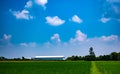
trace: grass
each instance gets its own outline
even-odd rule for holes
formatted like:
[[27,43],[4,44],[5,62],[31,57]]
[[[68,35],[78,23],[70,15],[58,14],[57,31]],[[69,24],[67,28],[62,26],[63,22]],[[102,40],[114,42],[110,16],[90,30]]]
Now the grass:
[[54,61],[56,62],[0,62],[0,74],[88,74],[90,73],[90,69],[91,63],[89,62],[60,62]]
[[104,61],[99,61],[101,62],[97,61],[99,62],[95,62],[97,67],[101,73],[102,74],[120,74],[120,61],[108,61],[110,62]]
[[5,62],[0,62],[0,74],[120,74],[120,61],[91,61],[93,62],[87,61],[74,61],[76,62],[70,61],[20,61],[14,62],[16,61],[9,62],[3,61]]
[[95,62],[93,60],[91,63],[91,74],[101,74],[98,69]]

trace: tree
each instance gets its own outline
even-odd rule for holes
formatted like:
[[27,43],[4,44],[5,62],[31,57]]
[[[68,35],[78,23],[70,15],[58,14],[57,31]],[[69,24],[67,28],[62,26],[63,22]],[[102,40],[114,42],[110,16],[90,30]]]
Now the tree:
[[90,55],[87,55],[83,57],[84,60],[91,61]]
[[93,47],[90,47],[89,52],[89,57],[90,61],[93,60],[95,60],[96,57],[94,51],[93,52]]
[[0,56],[0,60],[3,61],[1,60],[6,60],[6,58],[2,56]]
[[89,52],[90,56],[95,56],[95,54],[93,50],[93,46],[92,48],[91,46]]
[[111,54],[112,60],[119,60],[119,53],[115,52],[112,52]]
[[22,56],[22,60],[25,60],[25,57]]
[[73,61],[77,61],[81,59],[83,57],[73,56],[75,55],[72,56],[67,58],[66,60]]

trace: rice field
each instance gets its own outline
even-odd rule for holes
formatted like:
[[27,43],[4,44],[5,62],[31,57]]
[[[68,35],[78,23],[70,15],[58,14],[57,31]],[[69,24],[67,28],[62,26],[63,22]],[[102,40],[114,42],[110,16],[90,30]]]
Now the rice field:
[[91,69],[89,69],[91,65],[90,66],[90,62],[58,62],[60,61],[56,62],[56,61],[54,62],[0,62],[0,74],[89,74],[90,70]]
[[101,74],[120,74],[120,61],[108,61],[110,62],[104,61],[100,61],[102,62],[95,62],[98,69]]
[[95,61],[89,62],[91,61],[19,61],[7,62],[3,61],[5,62],[0,62],[0,74],[120,74],[120,63],[119,61],[115,62],[117,61],[111,61],[107,62],[105,61]]

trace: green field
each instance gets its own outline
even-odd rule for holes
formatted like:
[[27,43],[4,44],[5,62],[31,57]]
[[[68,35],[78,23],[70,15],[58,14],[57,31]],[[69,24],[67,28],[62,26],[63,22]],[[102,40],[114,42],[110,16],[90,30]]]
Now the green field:
[[115,61],[107,62],[103,61],[105,62],[95,62],[97,67],[99,71],[100,72],[102,73],[100,74],[120,74],[120,61],[117,61],[113,62]]
[[12,62],[7,62],[3,61],[5,62],[0,62],[0,74],[120,74],[120,63],[119,61],[115,62],[117,61],[108,61],[110,62],[105,61],[101,61],[97,62],[99,61],[94,62],[92,61],[93,62],[87,61],[80,61],[82,62],[77,61],[71,62],[73,61],[42,61],[44,62],[38,61],[25,61],[19,62],[21,61],[17,62],[19,61],[15,62],[16,61]]

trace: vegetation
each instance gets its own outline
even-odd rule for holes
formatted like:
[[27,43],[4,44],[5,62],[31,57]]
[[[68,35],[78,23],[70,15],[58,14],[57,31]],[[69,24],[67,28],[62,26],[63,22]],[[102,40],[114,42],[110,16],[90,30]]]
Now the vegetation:
[[80,62],[64,61],[65,62],[59,61],[16,61],[12,62],[12,61],[10,62],[0,62],[0,74],[89,74],[90,72],[90,70],[91,62],[86,62],[84,61]]
[[29,61],[33,59],[28,59],[22,56],[21,58],[13,58],[9,59],[2,56],[0,56],[0,61]]
[[95,62],[92,61],[91,64],[91,74],[101,74],[98,69],[95,63]]
[[72,56],[67,58],[66,60],[73,61],[85,60],[88,61],[120,61],[120,52],[116,53],[118,52],[112,52],[111,54],[107,55],[101,55],[97,57],[88,55],[81,57],[83,56]]
[[120,74],[120,52],[113,52],[108,55],[101,55],[97,57],[96,56],[93,50],[93,47],[90,47],[89,51],[89,55],[83,56],[73,56],[69,57],[64,61],[39,61],[32,59],[28,59],[22,56],[21,58],[15,58],[9,59],[2,56],[0,58],[0,74]]
[[[77,61],[81,60],[90,61],[120,61],[120,52],[112,52],[111,54],[107,55],[101,55],[97,57],[96,56],[93,50],[93,47],[90,47],[89,51],[89,55],[83,56],[74,56],[74,55],[70,57],[66,57],[68,58],[65,60],[70,61]],[[9,59],[2,56],[0,57],[0,61],[32,61],[36,59],[28,59],[22,56],[21,58],[15,58]]]
[[120,52],[116,53],[118,52],[112,52],[111,54],[107,55],[101,55],[98,57],[97,58],[94,52],[92,47],[90,47],[89,51],[89,55],[83,56],[72,56],[67,58],[66,61],[39,61],[32,59],[28,59],[22,56],[21,58],[17,58],[9,59],[2,56],[0,58],[0,74],[120,74]]
[[96,62],[95,62],[98,69],[101,74],[120,74],[120,61],[108,61],[110,62],[106,61],[98,61]]
[[11,62],[5,61],[1,61],[0,64],[0,74],[120,74],[120,61],[63,61],[65,62],[61,61],[9,61]]
[[69,56],[66,60],[76,61],[80,60],[93,61],[120,61],[120,52],[116,53],[118,52],[112,52],[111,54],[107,55],[101,55],[97,57],[96,57],[92,47],[90,47],[89,51],[89,55],[83,56],[84,57],[80,56],[74,56],[74,55],[70,57]]

